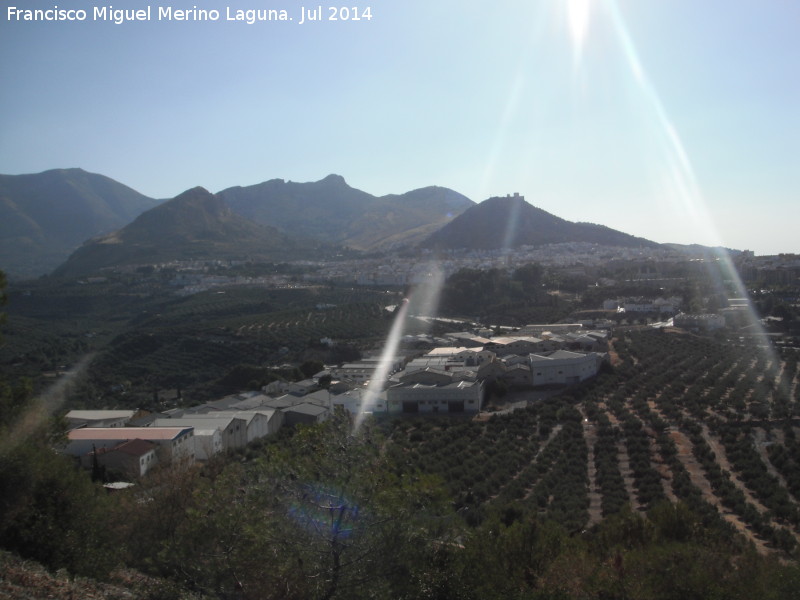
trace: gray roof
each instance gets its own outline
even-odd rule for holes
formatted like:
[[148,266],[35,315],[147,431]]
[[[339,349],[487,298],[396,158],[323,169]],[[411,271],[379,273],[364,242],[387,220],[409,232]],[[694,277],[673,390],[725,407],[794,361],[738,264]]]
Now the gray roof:
[[131,419],[136,412],[133,410],[71,410],[64,417],[68,419],[83,420],[89,421],[125,418]]
[[599,356],[598,354],[593,352],[589,353],[581,353],[562,350],[557,350],[552,352],[540,354],[531,354],[530,359],[531,363],[540,362],[544,362],[560,360],[573,360],[585,358],[589,356]]
[[163,418],[168,418],[168,415],[165,413],[161,413],[157,412],[155,413],[151,413],[136,419],[131,419],[128,424],[133,427],[146,427],[151,425],[156,419]]
[[236,394],[232,396],[228,396],[218,400],[208,402],[204,405],[206,406],[211,410],[228,410],[234,405],[242,401],[244,399]]
[[314,404],[305,403],[294,405],[283,410],[284,413],[297,413],[314,416],[318,416],[327,412],[328,412],[328,408],[319,406]]
[[246,399],[240,401],[232,405],[229,409],[246,410],[251,410],[257,408],[266,406],[266,403],[274,399],[272,397],[265,394],[257,394],[259,395],[254,395]]
[[329,406],[330,399],[336,395],[331,393],[327,390],[319,390],[303,397],[303,403],[308,403],[326,407]]
[[308,396],[297,396],[290,394],[286,394],[276,398],[270,398],[262,403],[259,408],[269,408],[282,410],[291,406],[305,403]]
[[308,378],[300,381],[294,382],[290,382],[290,385],[296,385],[306,387],[313,387],[318,385],[317,381],[313,380],[315,379]]
[[507,368],[507,373],[516,370],[530,371],[530,367],[527,365],[520,363],[515,363]]
[[168,419],[157,419],[154,424],[157,427],[180,426],[190,426],[205,429],[209,429],[212,424],[221,430],[226,429],[233,421],[236,417],[229,416],[227,417],[215,417],[211,415],[195,415],[192,417],[187,417]]
[[269,418],[275,413],[276,409],[263,408],[259,410],[245,411],[222,411],[215,413],[210,413],[203,415],[197,415],[207,420],[212,420],[216,418],[223,418],[230,417],[244,420],[249,424],[258,415],[260,415]]

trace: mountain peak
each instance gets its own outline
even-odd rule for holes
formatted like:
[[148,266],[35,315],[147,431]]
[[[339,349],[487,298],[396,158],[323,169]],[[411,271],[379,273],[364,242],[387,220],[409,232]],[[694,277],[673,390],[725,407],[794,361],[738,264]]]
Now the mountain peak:
[[515,248],[524,245],[535,246],[566,242],[585,242],[611,246],[627,246],[656,245],[650,241],[628,235],[603,226],[573,223],[551,214],[526,202],[523,196],[515,194],[490,198],[470,208],[427,239],[423,246],[447,248],[490,249]]
[[482,203],[504,204],[525,202],[525,197],[517,193],[513,194],[508,194],[504,196],[494,196],[487,199]]
[[330,174],[318,182],[320,183],[334,184],[341,185],[347,185],[347,184],[343,176],[336,174]]
[[194,187],[143,213],[125,227],[107,236],[90,240],[73,253],[54,273],[59,276],[88,273],[106,267],[183,260],[231,259],[242,260],[256,258],[263,260],[285,256],[295,250],[294,243],[274,228],[257,224],[232,212],[224,200],[202,187]]
[[146,231],[158,232],[157,235],[162,235],[172,227],[207,227],[217,219],[229,217],[231,213],[230,209],[225,202],[201,186],[197,186],[183,192],[174,198],[166,201],[159,206],[140,215],[131,225],[141,228],[143,234]]
[[196,186],[185,191],[178,195],[175,199],[186,197],[191,197],[214,196],[207,189],[201,186]]

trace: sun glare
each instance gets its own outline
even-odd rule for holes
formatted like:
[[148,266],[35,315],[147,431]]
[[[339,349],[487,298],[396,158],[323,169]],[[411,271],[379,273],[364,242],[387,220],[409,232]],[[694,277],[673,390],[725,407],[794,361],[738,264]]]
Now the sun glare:
[[591,6],[592,0],[567,0],[566,5],[568,25],[573,47],[575,64],[579,63],[587,34],[591,15]]

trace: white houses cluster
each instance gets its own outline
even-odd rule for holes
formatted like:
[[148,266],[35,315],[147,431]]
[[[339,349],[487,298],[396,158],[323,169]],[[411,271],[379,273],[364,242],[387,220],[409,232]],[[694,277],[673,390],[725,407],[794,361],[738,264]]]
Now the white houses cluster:
[[[195,458],[194,429],[188,426],[154,427],[98,427],[86,426],[69,431],[65,452],[80,459],[83,466],[90,467],[96,462],[100,466],[115,470],[134,477],[142,476],[159,461],[183,461],[194,462]],[[93,411],[100,414],[105,411]]]
[[[384,386],[386,394],[379,394],[366,409],[376,414],[417,413],[474,413],[481,409],[486,382],[502,380],[510,387],[528,387],[573,384],[594,376],[607,356],[608,332],[583,330],[581,324],[558,325],[530,325],[520,331],[519,335],[488,338],[466,332],[448,334],[444,341],[457,345],[441,345],[406,362],[398,358],[391,358],[389,367],[391,375]],[[331,371],[332,376],[362,384],[370,382],[375,369],[375,362],[359,361]],[[332,396],[332,404],[337,405],[337,396]]]
[[[85,467],[99,466],[135,477],[143,476],[159,461],[205,461],[222,452],[238,449],[251,442],[276,433],[283,425],[312,424],[325,420],[337,408],[355,414],[366,412],[376,414],[469,414],[480,412],[486,384],[500,379],[510,387],[529,387],[573,384],[594,376],[607,356],[607,332],[582,330],[579,324],[541,326],[531,325],[513,336],[487,338],[465,332],[453,334],[441,345],[411,359],[402,356],[366,359],[330,369],[300,382],[274,382],[260,391],[234,395],[189,408],[172,410],[137,418],[133,411],[100,410],[96,411],[74,410],[65,417],[70,426],[65,452],[79,458]],[[318,378],[327,373],[334,379],[326,389],[320,389]],[[383,362],[387,380],[372,381],[377,368]]]

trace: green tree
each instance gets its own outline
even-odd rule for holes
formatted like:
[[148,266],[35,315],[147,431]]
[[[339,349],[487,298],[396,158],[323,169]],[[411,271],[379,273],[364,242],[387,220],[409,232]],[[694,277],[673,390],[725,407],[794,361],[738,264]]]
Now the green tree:
[[[5,306],[7,302],[7,296],[6,291],[7,279],[5,273],[0,269],[0,306]],[[0,325],[5,321],[5,313],[0,313]]]
[[457,555],[458,577],[462,585],[462,597],[481,599],[501,599],[530,598],[539,586],[539,579],[547,570],[555,559],[564,553],[572,543],[564,531],[557,525],[551,522],[543,523],[529,517],[506,525],[500,515],[495,514],[483,522],[464,542],[464,550]]
[[[45,410],[32,404],[32,387],[28,380],[13,384],[0,378],[0,545],[25,557],[35,559],[51,569],[66,568],[72,573],[97,576],[106,574],[115,564],[116,551],[111,543],[105,517],[105,494],[96,487],[85,473],[77,469],[71,460],[55,452],[49,443],[61,433],[57,426],[40,417],[39,411]],[[5,275],[0,271],[0,306],[6,302]],[[0,321],[5,320],[5,314],[0,314]]]
[[323,370],[324,366],[322,362],[313,360],[309,360],[300,365],[299,369],[306,378],[310,378],[315,374]]
[[104,576],[115,566],[117,554],[106,523],[107,506],[105,493],[93,484],[86,473],[77,469],[68,459],[58,455],[41,440],[46,438],[40,430],[27,439],[0,453],[0,537],[3,547],[40,562],[51,569],[65,568],[73,574]]
[[160,570],[178,574],[194,588],[219,597],[332,599],[337,598],[418,597],[419,586],[428,580],[429,562],[437,550],[437,543],[449,543],[458,530],[452,526],[452,516],[440,483],[433,477],[399,476],[389,469],[379,450],[381,442],[369,424],[354,434],[345,415],[337,415],[327,423],[312,427],[301,427],[283,444],[267,445],[264,457],[248,465],[230,464],[216,476],[200,478],[172,539],[165,539],[159,554]]
[[541,287],[542,280],[544,273],[543,267],[537,263],[530,263],[517,268],[514,272],[513,279],[522,283],[523,289],[525,292],[529,293],[536,290]]

